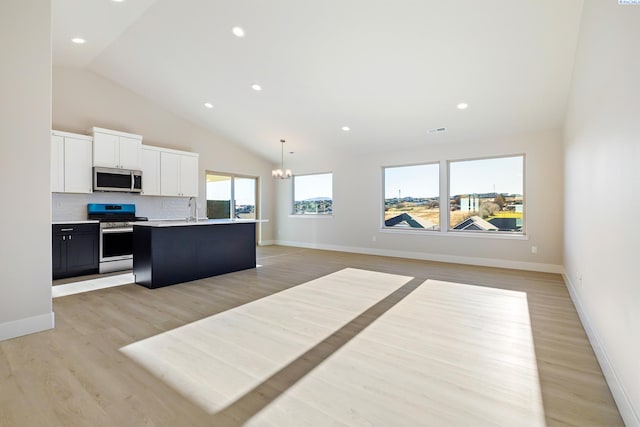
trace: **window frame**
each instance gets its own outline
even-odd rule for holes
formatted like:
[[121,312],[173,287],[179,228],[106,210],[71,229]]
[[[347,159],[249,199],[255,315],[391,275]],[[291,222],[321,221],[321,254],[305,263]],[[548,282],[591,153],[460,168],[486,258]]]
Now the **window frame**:
[[[381,181],[382,185],[381,210],[379,217],[381,221],[380,226],[381,230],[388,230],[394,232],[421,233],[427,232],[436,233],[440,233],[442,230],[441,222],[442,218],[442,196],[441,198],[442,185],[441,181],[442,175],[442,162],[438,161],[434,161],[430,162],[423,162],[395,165],[387,165],[381,167]],[[387,226],[385,223],[385,206],[386,196],[385,192],[386,188],[386,169],[391,168],[397,168],[421,166],[429,166],[432,165],[438,165],[438,187],[439,209],[439,218],[438,229],[412,228],[397,228],[393,226]]]
[[[333,172],[329,171],[327,172],[318,172],[299,174],[293,175],[291,179],[291,193],[289,211],[289,217],[302,218],[332,218],[334,214],[335,210],[334,193],[334,176]],[[297,177],[314,176],[317,175],[331,175],[331,205],[332,209],[330,213],[305,213],[303,214],[295,212],[295,189],[296,185],[295,182]]]
[[[380,179],[381,189],[379,198],[380,202],[380,232],[385,233],[415,235],[425,235],[424,231],[432,231],[428,235],[433,236],[475,238],[484,238],[510,240],[529,240],[527,229],[528,210],[527,195],[527,153],[519,152],[507,154],[451,159],[442,159],[435,161],[382,166]],[[450,229],[450,205],[451,163],[457,162],[509,158],[522,157],[522,195],[523,203],[522,230],[518,232],[502,231],[458,230]],[[384,224],[385,190],[385,168],[425,165],[439,164],[440,225],[439,230],[432,230],[413,228],[402,228],[388,227]],[[443,209],[443,200],[446,201],[446,209]]]
[[493,156],[487,156],[467,158],[450,160],[446,160],[446,194],[447,202],[450,203],[451,193],[451,163],[472,161],[491,160],[521,157],[522,163],[522,199],[523,203],[522,222],[522,230],[517,232],[509,231],[457,230],[452,229],[450,224],[451,218],[451,211],[449,206],[446,212],[446,232],[454,235],[485,236],[495,236],[519,238],[527,236],[526,229],[527,224],[526,217],[527,219],[526,175],[526,153],[518,153],[516,154],[509,154]]
[[260,177],[249,175],[215,171],[209,170],[205,170],[205,211],[206,209],[208,199],[207,194],[207,179],[208,175],[212,175],[229,177],[231,182],[230,197],[230,219],[234,219],[236,214],[235,191],[235,178],[248,179],[255,179],[255,218],[257,221],[260,217]]

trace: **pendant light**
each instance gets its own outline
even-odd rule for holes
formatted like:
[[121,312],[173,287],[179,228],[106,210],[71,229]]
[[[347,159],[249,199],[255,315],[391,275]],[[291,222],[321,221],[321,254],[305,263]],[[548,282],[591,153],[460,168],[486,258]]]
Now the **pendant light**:
[[272,177],[276,179],[287,179],[291,178],[292,174],[292,173],[290,169],[284,169],[284,145],[285,141],[286,140],[282,139],[280,140],[281,144],[281,168],[272,170]]

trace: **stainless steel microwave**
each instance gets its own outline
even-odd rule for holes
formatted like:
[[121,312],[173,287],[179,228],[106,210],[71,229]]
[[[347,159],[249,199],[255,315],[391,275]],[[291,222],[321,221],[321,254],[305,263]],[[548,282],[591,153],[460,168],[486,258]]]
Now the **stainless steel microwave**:
[[134,170],[99,167],[93,167],[93,191],[100,191],[123,192],[140,193],[142,190],[142,171]]

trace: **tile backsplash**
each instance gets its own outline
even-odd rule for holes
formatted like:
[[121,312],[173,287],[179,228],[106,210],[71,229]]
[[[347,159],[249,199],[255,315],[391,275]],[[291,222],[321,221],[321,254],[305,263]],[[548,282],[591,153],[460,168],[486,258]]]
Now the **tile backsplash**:
[[[190,217],[189,198],[183,197],[169,197],[147,196],[125,193],[101,193],[97,192],[89,194],[52,193],[52,221],[87,220],[87,204],[91,203],[136,204],[136,216],[145,216],[151,219],[182,219]],[[204,217],[204,207],[199,204],[199,216]]]

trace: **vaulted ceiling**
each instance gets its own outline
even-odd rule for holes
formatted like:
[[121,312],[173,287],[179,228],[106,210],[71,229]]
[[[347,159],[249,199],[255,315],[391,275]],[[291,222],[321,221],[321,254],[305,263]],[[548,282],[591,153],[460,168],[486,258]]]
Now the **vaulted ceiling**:
[[[280,138],[287,139],[287,149],[303,156],[337,152],[411,149],[440,143],[451,144],[562,126],[569,91],[583,0],[322,0],[123,0],[53,0],[53,65],[86,68],[144,96],[183,117],[240,144],[273,161],[280,160]],[[246,31],[242,38],[231,32],[237,25]],[[83,45],[71,43],[73,36],[87,39]],[[459,103],[469,104],[465,110],[457,109]],[[447,132],[429,132],[444,127]],[[259,83],[261,91],[251,89]]]

